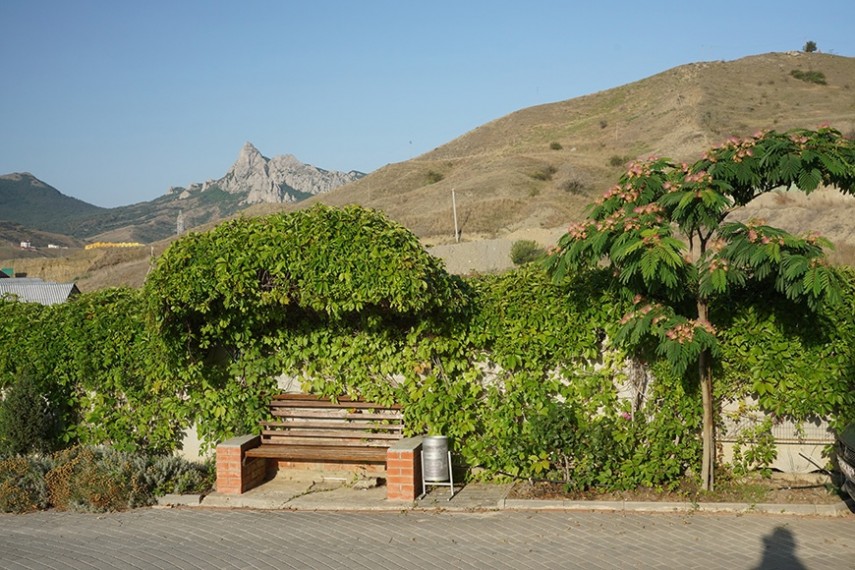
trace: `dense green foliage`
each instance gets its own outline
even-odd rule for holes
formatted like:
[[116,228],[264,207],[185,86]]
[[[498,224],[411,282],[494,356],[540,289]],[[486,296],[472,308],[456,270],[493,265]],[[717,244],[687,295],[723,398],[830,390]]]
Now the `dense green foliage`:
[[108,290],[78,296],[66,304],[50,306],[9,302],[1,302],[4,324],[0,331],[0,386],[13,386],[18,376],[23,375],[39,380],[46,401],[55,403],[56,422],[65,430],[61,438],[66,442],[109,443],[123,449],[169,450],[173,448],[182,423],[180,392],[170,380],[174,373],[167,368],[164,358],[165,348],[159,337],[146,326],[145,307],[140,291]]
[[712,305],[753,286],[815,309],[823,302],[839,303],[842,279],[825,261],[823,248],[831,244],[815,235],[797,236],[754,219],[746,223],[727,221],[729,213],[763,193],[779,187],[793,187],[810,194],[822,183],[855,194],[855,145],[832,128],[822,128],[817,131],[762,132],[745,139],[733,139],[707,152],[703,158],[690,165],[659,158],[633,164],[617,184],[592,206],[586,220],[572,226],[559,242],[560,250],[550,261],[550,270],[557,279],[591,267],[607,265],[627,297],[633,297],[634,309],[623,317],[616,340],[630,351],[645,351],[652,345],[680,376],[697,365],[704,408],[702,488],[712,490],[715,458],[715,398],[712,379],[713,360],[721,350],[716,328],[722,324],[709,316]]
[[33,452],[49,452],[61,447],[62,427],[60,421],[62,407],[68,405],[63,401],[59,401],[44,381],[37,380],[25,373],[10,386],[5,397],[0,403],[0,455],[21,455]]
[[[460,460],[487,473],[566,480],[571,487],[668,486],[697,466],[701,445],[693,436],[702,418],[696,384],[677,374],[654,351],[629,365],[624,350],[616,345],[621,317],[633,308],[607,270],[595,269],[554,280],[537,263],[507,273],[462,280],[447,274],[408,231],[375,212],[354,208],[339,210],[321,207],[296,213],[230,222],[209,232],[182,237],[163,255],[142,291],[114,290],[86,294],[54,307],[0,302],[0,387],[12,390],[22,374],[43,380],[43,390],[64,404],[62,442],[111,443],[117,455],[101,461],[102,451],[70,451],[62,460],[64,470],[48,478],[56,504],[79,504],[78,508],[109,508],[137,502],[141,468],[125,453],[134,449],[163,453],[179,444],[181,431],[195,424],[209,445],[238,433],[254,432],[279,381],[297,380],[306,389],[329,395],[356,394],[374,400],[403,403],[408,434],[439,433],[450,436]],[[816,410],[838,421],[852,416],[854,311],[810,313],[795,311],[785,301],[767,306],[745,293],[712,307],[730,322],[720,339],[721,397],[760,391],[764,408],[803,419]],[[97,505],[79,498],[101,485],[119,498]],[[844,275],[843,299],[852,307],[855,300],[851,277]],[[15,499],[22,504],[45,502],[36,483],[32,493]],[[770,345],[789,359],[787,370],[767,355]],[[8,470],[17,480],[33,470],[19,461]],[[618,387],[633,384],[632,399],[621,398]],[[115,472],[138,487],[111,484]],[[77,490],[60,483],[64,472]],[[799,390],[799,401],[789,400],[790,390]]]
[[546,257],[546,250],[542,247],[532,240],[518,240],[513,243],[511,249],[511,260],[516,265],[521,265],[541,260]]

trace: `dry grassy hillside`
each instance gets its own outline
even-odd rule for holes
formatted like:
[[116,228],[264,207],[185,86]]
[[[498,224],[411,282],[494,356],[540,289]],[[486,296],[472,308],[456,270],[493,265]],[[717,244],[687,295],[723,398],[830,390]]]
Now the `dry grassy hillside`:
[[[764,128],[783,130],[796,127],[814,128],[825,121],[846,133],[855,130],[855,59],[823,54],[792,53],[752,56],[734,62],[716,62],[685,65],[632,84],[575,99],[524,109],[489,123],[411,161],[388,165],[359,181],[312,200],[333,204],[357,203],[381,209],[432,244],[453,239],[451,192],[454,188],[463,238],[500,236],[522,228],[559,226],[579,217],[585,205],[616,181],[626,160],[653,154],[678,159],[696,159],[702,151],[731,135],[747,135]],[[826,86],[795,79],[790,72],[794,70],[823,72],[827,82]]]
[[[700,63],[682,66],[634,83],[579,98],[524,109],[491,122],[413,160],[388,165],[358,181],[298,204],[299,209],[320,201],[332,205],[357,204],[382,210],[414,232],[429,246],[453,243],[452,189],[456,197],[459,227],[464,241],[500,239],[481,248],[445,247],[435,250],[463,272],[498,268],[513,239],[554,239],[556,229],[581,218],[585,205],[616,182],[628,160],[655,155],[690,161],[731,135],[748,135],[760,129],[814,128],[825,122],[847,134],[855,132],[855,58],[813,53],[792,52],[751,56],[736,61]],[[837,260],[855,263],[855,241],[849,220],[855,219],[855,199],[818,194],[809,201],[782,192],[755,203],[742,216],[760,215],[770,222],[795,230],[810,228],[826,234],[838,244]],[[49,279],[76,279],[84,291],[111,285],[140,285],[149,269],[149,249],[136,252],[102,252],[70,257],[66,269],[56,260],[33,266],[13,260],[11,264]],[[792,71],[822,72],[827,84],[810,83],[793,77]],[[258,205],[243,214],[258,215],[294,208],[286,205]],[[163,242],[155,245],[155,256],[167,245]]]

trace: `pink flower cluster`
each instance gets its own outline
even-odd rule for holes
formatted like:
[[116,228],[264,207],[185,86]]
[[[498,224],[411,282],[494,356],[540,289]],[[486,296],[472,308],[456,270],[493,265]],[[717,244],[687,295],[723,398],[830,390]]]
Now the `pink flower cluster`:
[[772,243],[776,243],[777,245],[782,246],[785,244],[783,237],[772,238],[757,231],[754,223],[749,222],[748,229],[746,237],[750,243],[758,243],[765,245]]
[[695,173],[687,173],[684,178],[684,181],[689,184],[710,184],[713,180],[712,176],[706,170],[701,170]]
[[681,344],[690,343],[694,340],[695,333],[698,328],[702,328],[711,334],[715,334],[715,329],[710,323],[691,320],[676,326],[666,333],[666,337]]
[[604,193],[601,199],[597,200],[598,205],[603,203],[603,202],[616,196],[625,202],[634,202],[640,197],[640,191],[636,189],[630,184],[626,184],[622,186],[617,184]]
[[709,271],[712,272],[720,269],[726,272],[729,268],[729,262],[727,259],[719,258],[713,258],[710,262],[708,268]]
[[814,246],[821,237],[821,234],[815,231],[810,231],[805,235],[804,239],[810,244]]
[[807,136],[795,134],[791,134],[789,137],[791,141],[800,147],[800,149],[804,149],[806,144],[809,140]]
[[714,163],[718,161],[721,157],[719,151],[735,151],[730,158],[735,162],[740,162],[747,157],[753,156],[753,147],[762,139],[766,136],[767,132],[763,131],[758,131],[753,137],[744,139],[733,137],[728,138],[726,142],[721,145],[712,148],[703,155],[704,159]]
[[610,215],[604,219],[596,223],[596,229],[599,231],[610,231],[614,229],[620,222],[624,215],[622,210],[617,210]]
[[587,238],[587,233],[589,229],[589,224],[586,222],[580,222],[569,225],[567,232],[573,240],[583,240]]
[[638,206],[633,209],[633,213],[641,215],[654,214],[652,215],[664,213],[664,209],[657,202],[653,202],[642,206]]
[[648,162],[636,161],[629,166],[627,173],[627,178],[637,178],[648,177],[651,172],[650,164]]
[[[648,314],[658,307],[650,303],[647,303],[641,307],[624,315],[620,320],[620,324],[624,325],[634,319]],[[635,298],[636,299],[635,304],[638,305],[644,298],[637,294]]]

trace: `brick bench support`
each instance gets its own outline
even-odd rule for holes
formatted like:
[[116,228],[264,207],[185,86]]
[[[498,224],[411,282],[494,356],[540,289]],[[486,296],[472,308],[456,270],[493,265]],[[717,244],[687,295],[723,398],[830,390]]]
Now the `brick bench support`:
[[246,451],[259,446],[261,442],[259,436],[246,435],[232,438],[219,444],[216,449],[216,467],[217,475],[216,488],[219,493],[239,495],[261,484],[266,479],[267,463],[264,458],[249,458],[245,456]]
[[[264,482],[267,474],[267,459],[263,457],[247,457],[246,452],[261,445],[261,437],[248,435],[229,439],[219,444],[216,449],[217,491],[224,494],[240,495]],[[387,500],[413,502],[422,492],[421,469],[421,455],[423,436],[400,439],[388,448],[386,456],[386,474]]]
[[421,455],[423,436],[400,439],[387,450],[386,472],[387,500],[394,501],[413,501],[422,494]]

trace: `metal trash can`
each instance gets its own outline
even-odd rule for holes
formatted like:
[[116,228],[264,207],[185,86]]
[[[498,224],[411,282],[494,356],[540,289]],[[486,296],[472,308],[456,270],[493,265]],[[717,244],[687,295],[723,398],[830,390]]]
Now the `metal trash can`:
[[422,468],[425,482],[447,482],[450,478],[448,437],[444,436],[426,436],[423,441],[423,462]]

